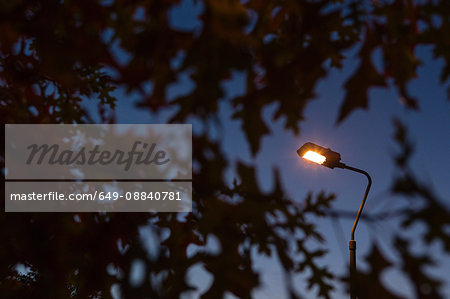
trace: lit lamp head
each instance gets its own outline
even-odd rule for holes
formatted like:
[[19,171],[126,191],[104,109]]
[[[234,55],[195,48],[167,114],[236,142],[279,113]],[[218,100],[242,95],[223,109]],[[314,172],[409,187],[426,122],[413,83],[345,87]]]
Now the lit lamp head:
[[303,158],[310,161],[327,167],[332,169],[335,167],[342,168],[346,165],[340,162],[340,154],[331,150],[332,149],[322,147],[318,145],[309,142],[300,147],[297,151],[298,155]]

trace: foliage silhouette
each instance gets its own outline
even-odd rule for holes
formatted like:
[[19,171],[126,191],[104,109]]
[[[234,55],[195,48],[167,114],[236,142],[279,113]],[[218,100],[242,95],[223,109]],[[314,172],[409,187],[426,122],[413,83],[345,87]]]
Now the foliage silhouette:
[[[96,102],[103,122],[114,122],[116,100],[112,92],[117,88],[141,94],[140,108],[158,112],[171,107],[176,110],[170,121],[176,123],[199,121],[207,126],[214,119],[225,94],[223,84],[236,69],[246,74],[246,92],[232,99],[234,118],[240,120],[253,154],[259,153],[261,140],[270,130],[260,111],[276,102],[275,119],[284,119],[285,129],[299,133],[304,109],[315,96],[315,87],[332,69],[342,67],[346,51],[359,46],[359,66],[344,84],[346,93],[338,121],[343,121],[355,108],[368,108],[368,88],[395,85],[407,106],[416,110],[421,105],[408,93],[407,84],[415,75],[420,62],[414,53],[417,45],[431,45],[436,58],[443,59],[442,84],[448,84],[450,73],[450,3],[444,0],[421,3],[410,1],[264,1],[198,1],[200,26],[192,30],[175,26],[168,15],[181,1],[105,1],[13,0],[0,2],[0,115],[3,123],[89,123],[93,121],[81,102],[87,100]],[[194,208],[188,215],[166,214],[0,214],[0,297],[73,298],[111,298],[111,288],[118,285],[124,298],[175,298],[192,289],[188,277],[191,266],[202,265],[214,277],[203,298],[218,298],[229,292],[246,299],[260,283],[259,275],[253,267],[252,251],[277,257],[285,272],[287,292],[293,297],[300,297],[291,280],[293,273],[307,272],[307,284],[320,298],[330,298],[334,275],[315,261],[326,253],[323,246],[313,250],[306,243],[312,241],[320,244],[323,240],[312,219],[337,214],[331,207],[333,195],[310,196],[301,203],[285,196],[276,171],[274,189],[267,193],[262,191],[255,178],[255,165],[238,164],[235,185],[227,185],[223,176],[230,164],[219,143],[204,133],[194,136],[194,163],[199,166],[193,173]],[[406,200],[423,202],[418,207],[402,210],[403,227],[409,227],[416,223],[423,223],[428,229],[421,237],[428,242],[441,241],[449,254],[449,210],[429,189],[414,178],[407,166],[412,147],[406,138],[406,129],[397,121],[397,141],[402,145],[403,153],[396,160],[402,173],[393,186],[393,192],[405,195]],[[422,266],[432,261],[412,254],[404,237],[398,236],[395,245],[401,257],[400,267],[414,284],[417,298],[442,298],[439,282],[425,273]],[[367,260],[372,267],[368,273],[360,273],[360,285],[385,298],[398,298],[379,279],[381,272],[390,265],[375,246]],[[183,74],[189,74],[196,87],[188,93],[170,100],[166,90]],[[140,261],[145,267],[145,278],[139,287],[129,282],[134,261]],[[148,250],[141,232],[145,228],[151,231],[156,246]],[[380,70],[373,66],[372,55],[376,49],[381,51],[383,64]],[[28,274],[18,274],[15,268],[18,263],[29,267]],[[220,251],[211,250],[211,242],[219,244]],[[4,143],[1,162],[4,168]]]

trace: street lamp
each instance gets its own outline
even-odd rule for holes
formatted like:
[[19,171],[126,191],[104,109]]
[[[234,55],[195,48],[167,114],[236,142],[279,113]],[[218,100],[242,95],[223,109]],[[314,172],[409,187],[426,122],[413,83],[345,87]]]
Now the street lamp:
[[367,177],[368,181],[364,196],[355,219],[351,232],[351,239],[349,243],[350,259],[350,294],[351,299],[356,299],[355,288],[356,258],[356,242],[354,239],[354,233],[364,206],[366,199],[372,183],[371,177],[366,171],[348,166],[340,161],[340,154],[331,150],[331,149],[322,147],[312,143],[308,142],[297,150],[298,155],[303,158],[310,161],[332,169],[336,167],[339,168],[351,170],[363,174]]

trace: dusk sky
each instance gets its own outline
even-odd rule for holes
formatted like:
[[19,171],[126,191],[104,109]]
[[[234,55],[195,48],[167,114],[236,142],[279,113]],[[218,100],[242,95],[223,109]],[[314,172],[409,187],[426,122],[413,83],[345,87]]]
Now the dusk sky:
[[[221,127],[210,128],[231,159],[235,161],[257,161],[260,186],[269,191],[273,186],[273,168],[279,168],[284,187],[291,197],[301,203],[309,192],[316,194],[322,191],[337,194],[333,209],[357,212],[366,186],[366,177],[340,168],[333,170],[308,163],[297,156],[296,151],[304,142],[312,142],[339,152],[344,163],[368,171],[372,177],[373,183],[364,212],[368,214],[396,209],[406,203],[389,192],[396,174],[393,157],[399,150],[393,139],[394,130],[393,119],[399,118],[406,126],[415,150],[411,161],[412,171],[415,175],[433,188],[438,197],[443,200],[450,196],[450,117],[450,103],[447,99],[447,87],[439,84],[440,71],[442,62],[434,60],[431,48],[423,47],[417,49],[418,56],[424,63],[419,67],[418,78],[408,85],[410,93],[418,99],[419,111],[412,111],[404,106],[398,93],[392,88],[370,89],[369,110],[357,110],[341,123],[337,125],[338,112],[344,96],[343,87],[345,81],[357,66],[354,59],[358,49],[347,52],[348,58],[341,71],[334,70],[316,87],[317,99],[307,106],[300,133],[296,135],[285,130],[283,119],[273,122],[272,117],[275,106],[265,110],[264,115],[271,125],[272,135],[263,139],[262,148],[256,157],[252,157],[239,121],[229,121],[232,111],[229,102],[225,101],[220,108],[219,117],[222,122]],[[348,265],[348,243],[353,219],[341,219],[337,220],[321,218],[319,230],[326,238],[325,247],[331,250],[321,261],[323,265],[329,266],[336,275],[345,275]],[[358,267],[366,268],[363,258],[367,253],[373,240],[377,240],[386,257],[393,261],[397,260],[387,245],[392,231],[401,229],[396,220],[370,226],[362,219],[356,232]],[[116,115],[118,123],[165,123],[171,112],[154,114],[134,106],[140,95],[134,94],[127,95],[120,88],[116,93],[119,99]],[[279,266],[275,260],[261,257],[255,267],[261,270],[265,285],[253,294],[259,298],[284,298],[283,277]],[[198,29],[201,24],[194,16],[202,7],[192,7],[187,0],[182,6],[171,14],[172,25],[189,31]],[[442,244],[433,244],[432,252],[439,261],[439,271],[429,271],[442,279],[447,277],[446,296],[450,298],[450,282],[447,271],[450,267],[450,261],[442,253]],[[394,271],[389,271],[383,281],[399,294],[410,297],[411,285]],[[245,87],[245,75],[236,71],[231,80],[226,83],[227,98],[244,92]],[[186,93],[194,87],[187,74],[179,76],[179,84],[171,87],[168,97]],[[200,290],[207,288],[203,285],[209,281],[207,273],[199,268],[191,274]],[[348,298],[341,285],[337,284],[333,298]],[[421,243],[416,242],[414,252],[424,252]],[[230,169],[227,175],[230,183],[235,177],[234,170]],[[193,132],[205,129],[193,121]],[[126,60],[125,54],[116,48],[116,54]],[[374,57],[376,64],[380,62],[379,52]],[[412,230],[419,230],[423,228],[415,226]],[[304,280],[298,279],[301,287]]]

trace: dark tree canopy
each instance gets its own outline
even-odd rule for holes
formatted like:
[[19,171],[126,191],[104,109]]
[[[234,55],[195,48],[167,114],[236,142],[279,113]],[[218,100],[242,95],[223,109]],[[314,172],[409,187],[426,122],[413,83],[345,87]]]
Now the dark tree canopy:
[[[304,109],[315,96],[316,85],[334,68],[342,68],[347,50],[358,48],[358,69],[346,78],[344,99],[337,121],[342,121],[355,109],[368,107],[368,90],[372,87],[395,86],[408,108],[420,110],[420,101],[408,92],[408,86],[421,62],[415,52],[417,46],[428,45],[442,62],[441,81],[448,86],[450,74],[450,1],[433,1],[262,1],[258,0],[194,1],[201,8],[198,16],[201,25],[193,29],[175,27],[169,13],[182,1],[108,1],[13,0],[0,2],[0,115],[3,123],[89,123],[94,121],[81,102],[90,101],[96,102],[103,122],[114,122],[116,100],[112,92],[118,88],[141,94],[140,108],[158,112],[174,107],[170,122],[181,123],[196,120],[206,125],[215,120],[219,105],[224,100],[225,90],[223,85],[237,69],[245,74],[245,93],[232,99],[234,118],[240,120],[253,154],[259,153],[262,136],[269,134],[270,124],[262,119],[262,109],[277,102],[274,118],[284,120],[285,129],[299,133]],[[206,133],[193,136],[193,159],[199,166],[193,173],[193,213],[178,215],[174,213],[135,214],[119,213],[40,214],[34,213],[0,214],[0,297],[77,298],[110,298],[112,286],[119,285],[125,298],[175,298],[192,288],[185,279],[191,266],[201,264],[213,275],[213,283],[203,296],[207,298],[221,298],[227,291],[246,299],[260,283],[259,273],[254,269],[251,251],[255,249],[261,254],[277,256],[286,274],[286,287],[291,297],[302,297],[293,288],[290,277],[299,272],[307,273],[305,282],[320,298],[329,298],[333,279],[347,279],[336,277],[325,267],[318,265],[317,260],[326,253],[324,246],[308,246],[309,241],[320,243],[323,239],[314,222],[317,218],[339,216],[332,208],[333,195],[311,195],[301,203],[285,195],[276,172],[275,188],[269,193],[262,191],[256,178],[255,165],[238,163],[235,185],[225,183],[224,174],[230,163],[220,144]],[[422,203],[402,211],[402,225],[406,228],[418,223],[425,225],[426,231],[418,237],[444,244],[446,254],[450,254],[450,237],[446,229],[450,224],[450,212],[426,185],[417,180],[409,170],[408,160],[413,148],[403,125],[396,121],[396,138],[402,150],[396,161],[401,174],[392,186],[392,192],[405,195],[405,201],[412,200]],[[433,263],[428,256],[416,256],[410,251],[409,240],[399,233],[393,246],[402,259],[401,270],[414,285],[417,298],[443,298],[440,281],[426,274],[424,267]],[[383,271],[391,266],[375,244],[367,260],[371,270],[358,273],[360,298],[398,298],[380,280]],[[189,74],[196,87],[188,93],[169,100],[166,89],[185,73]],[[129,284],[130,268],[137,259],[146,265],[144,284],[136,287]],[[149,228],[158,245],[150,255],[143,246],[139,231],[140,226]],[[213,253],[206,244],[210,235],[219,241],[221,250]],[[382,69],[375,68],[372,55],[376,49],[382,52]],[[23,264],[31,270],[25,275],[17,274],[16,264]],[[192,243],[202,249],[188,255],[187,248]],[[390,215],[375,215],[367,221],[382,220]],[[4,145],[1,162],[4,169]]]

